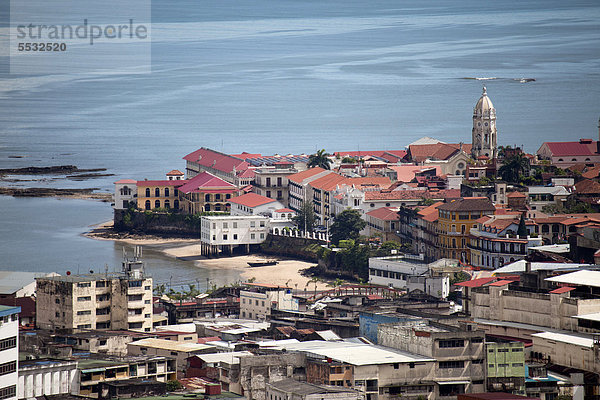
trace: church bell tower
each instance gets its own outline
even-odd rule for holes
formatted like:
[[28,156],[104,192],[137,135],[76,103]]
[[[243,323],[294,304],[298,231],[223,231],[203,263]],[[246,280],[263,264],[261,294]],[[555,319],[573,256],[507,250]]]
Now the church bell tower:
[[473,115],[472,144],[472,154],[473,158],[477,159],[481,156],[485,156],[491,159],[497,158],[497,141],[496,118],[496,111],[492,102],[487,95],[486,87],[484,85],[482,95],[474,108]]

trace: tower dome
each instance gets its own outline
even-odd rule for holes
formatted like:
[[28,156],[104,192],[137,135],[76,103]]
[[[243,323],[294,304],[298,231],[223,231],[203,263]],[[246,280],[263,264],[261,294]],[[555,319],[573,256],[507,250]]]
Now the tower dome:
[[473,111],[472,150],[472,158],[479,159],[482,155],[491,159],[496,158],[497,154],[497,141],[496,118],[496,111],[491,100],[487,95],[486,87],[484,85],[482,95],[476,104]]

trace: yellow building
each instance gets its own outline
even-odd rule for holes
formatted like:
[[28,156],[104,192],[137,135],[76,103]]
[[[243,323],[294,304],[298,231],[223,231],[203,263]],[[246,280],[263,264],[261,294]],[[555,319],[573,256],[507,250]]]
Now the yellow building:
[[178,188],[188,182],[187,180],[145,180],[143,181],[137,181],[137,205],[139,209],[146,210],[150,210],[158,208],[173,209],[179,209],[179,197]]
[[468,197],[443,204],[438,207],[439,216],[438,221],[439,237],[438,258],[448,258],[457,259],[466,263],[470,263],[471,258],[469,246],[469,238],[470,230],[479,218],[486,215],[493,215],[495,212],[495,207],[491,201],[486,197]]

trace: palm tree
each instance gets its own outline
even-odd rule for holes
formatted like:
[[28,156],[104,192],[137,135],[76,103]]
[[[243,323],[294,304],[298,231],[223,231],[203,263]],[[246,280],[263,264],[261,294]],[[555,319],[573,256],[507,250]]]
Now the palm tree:
[[326,153],[325,149],[321,149],[314,154],[309,156],[309,159],[307,165],[309,168],[318,167],[328,170],[330,169],[330,165],[332,161],[329,158],[330,154]]
[[499,175],[501,176],[504,181],[511,182],[518,182],[522,174],[528,169],[529,165],[529,161],[527,157],[522,153],[518,153],[507,159],[506,158],[503,164],[498,170]]

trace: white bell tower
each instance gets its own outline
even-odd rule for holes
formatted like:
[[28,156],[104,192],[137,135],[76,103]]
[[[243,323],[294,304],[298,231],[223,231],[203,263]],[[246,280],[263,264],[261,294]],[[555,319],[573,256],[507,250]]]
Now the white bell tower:
[[491,159],[497,158],[497,140],[496,117],[496,111],[492,102],[487,95],[486,87],[484,85],[482,95],[474,108],[473,115],[472,144],[472,156],[476,159],[481,156],[485,156]]

